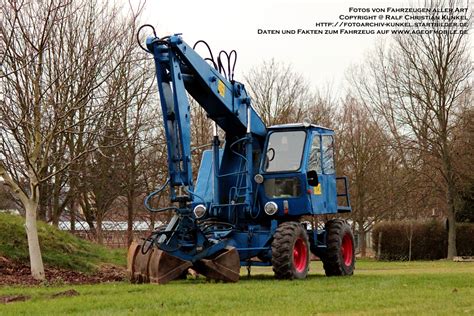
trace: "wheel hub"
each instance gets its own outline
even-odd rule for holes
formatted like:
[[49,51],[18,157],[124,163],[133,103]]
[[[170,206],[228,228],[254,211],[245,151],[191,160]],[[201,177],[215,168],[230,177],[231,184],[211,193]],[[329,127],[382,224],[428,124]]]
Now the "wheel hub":
[[293,263],[295,268],[297,272],[303,272],[306,267],[307,262],[308,258],[308,251],[305,243],[303,239],[302,238],[298,238],[295,243],[293,251]]
[[353,258],[353,247],[351,238],[349,234],[345,234],[342,240],[341,247],[341,251],[344,263],[346,266],[350,266],[352,264]]

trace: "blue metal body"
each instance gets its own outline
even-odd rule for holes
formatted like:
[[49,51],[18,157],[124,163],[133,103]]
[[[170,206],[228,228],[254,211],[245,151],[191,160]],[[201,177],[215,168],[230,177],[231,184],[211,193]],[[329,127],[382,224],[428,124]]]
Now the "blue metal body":
[[[292,124],[267,128],[251,106],[251,102],[243,84],[235,81],[229,81],[211,66],[177,35],[161,39],[154,37],[147,39],[147,47],[154,57],[168,152],[169,185],[171,201],[176,204],[176,214],[166,229],[166,237],[159,240],[159,247],[170,254],[192,262],[211,256],[228,246],[237,248],[242,264],[249,264],[252,257],[259,257],[262,264],[271,264],[271,241],[279,223],[290,220],[300,220],[302,216],[328,214],[351,211],[346,178],[336,178],[333,164],[328,167],[324,164],[333,160],[333,130],[314,125]],[[191,160],[191,134],[190,108],[187,93],[192,96],[226,134],[225,142],[221,145],[215,136],[212,149],[204,152],[196,183],[193,182]],[[302,146],[298,168],[291,171],[270,171],[266,169],[271,162],[268,153],[274,150],[269,143],[272,134],[296,131]],[[325,251],[325,232],[308,226],[312,252]],[[319,186],[310,186],[307,179],[310,168],[317,168]],[[275,202],[279,208],[276,214],[270,216],[263,211],[267,202]],[[204,205],[207,211],[204,217],[197,219],[192,211],[197,205]],[[259,184],[254,181],[255,174],[262,174],[264,182]],[[336,181],[342,181],[343,193],[337,194]],[[338,198],[346,198],[344,206],[338,205]],[[274,134],[284,140],[286,134]]]

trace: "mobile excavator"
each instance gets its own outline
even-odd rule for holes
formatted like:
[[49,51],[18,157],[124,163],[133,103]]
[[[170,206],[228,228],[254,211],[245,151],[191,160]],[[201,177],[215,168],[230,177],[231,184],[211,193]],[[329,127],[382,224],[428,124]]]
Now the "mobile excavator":
[[[159,38],[150,24],[140,28],[150,27],[154,34],[146,39],[146,47],[139,45],[153,56],[167,146],[167,157],[169,176],[165,184],[145,199],[145,206],[152,212],[172,211],[174,215],[166,226],[156,230],[147,238],[139,242],[133,242],[128,251],[128,273],[132,283],[150,282],[163,284],[183,276],[190,268],[210,279],[234,282],[239,280],[241,266],[272,266],[276,279],[305,279],[308,273],[311,253],[320,258],[327,276],[353,275],[355,261],[354,240],[350,225],[344,219],[332,219],[319,226],[317,217],[351,212],[347,178],[335,176],[334,153],[334,130],[305,121],[293,124],[266,126],[251,104],[251,99],[242,83],[234,80],[233,75],[237,53],[221,51],[216,62],[209,48],[210,57],[203,58],[177,34]],[[191,115],[189,95],[202,107],[213,122],[212,147],[203,152],[197,180],[193,181],[191,137]],[[152,208],[150,200],[166,188],[170,191],[170,207]],[[218,135],[219,127],[226,135],[222,142]],[[205,41],[195,43],[209,47]]]

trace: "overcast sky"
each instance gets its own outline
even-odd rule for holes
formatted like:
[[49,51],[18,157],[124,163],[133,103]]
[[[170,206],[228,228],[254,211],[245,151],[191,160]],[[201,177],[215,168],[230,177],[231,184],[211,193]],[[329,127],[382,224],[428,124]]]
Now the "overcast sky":
[[252,67],[272,58],[293,65],[294,69],[305,76],[313,86],[322,88],[330,83],[338,92],[344,82],[345,73],[351,64],[360,63],[369,50],[375,45],[378,35],[258,35],[258,29],[316,29],[315,22],[338,22],[340,14],[349,14],[349,7],[365,8],[382,7],[402,7],[409,1],[391,0],[366,1],[322,0],[301,0],[297,1],[287,0],[241,0],[237,1],[213,0],[190,1],[186,0],[149,0],[145,8],[144,21],[155,26],[158,36],[164,36],[173,33],[183,33],[183,39],[190,45],[200,39],[206,40],[216,55],[221,49],[229,51],[234,48],[238,53],[235,79],[239,80]]

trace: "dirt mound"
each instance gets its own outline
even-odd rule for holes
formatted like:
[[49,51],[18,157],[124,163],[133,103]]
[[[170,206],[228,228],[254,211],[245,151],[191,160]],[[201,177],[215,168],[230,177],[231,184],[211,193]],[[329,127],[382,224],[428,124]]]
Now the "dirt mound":
[[[46,282],[50,284],[87,284],[120,281],[125,280],[126,274],[125,268],[112,265],[102,265],[97,272],[90,274],[58,268],[45,267]],[[0,257],[0,285],[37,285],[43,283],[32,278],[30,272],[30,267],[24,263],[15,262],[3,257]]]

